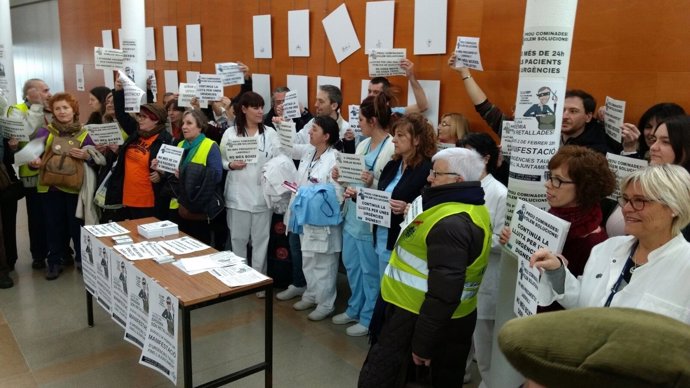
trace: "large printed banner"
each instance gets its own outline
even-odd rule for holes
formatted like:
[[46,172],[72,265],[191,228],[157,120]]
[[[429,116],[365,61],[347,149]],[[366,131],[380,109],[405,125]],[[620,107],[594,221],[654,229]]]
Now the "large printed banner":
[[527,3],[520,64],[520,70],[516,102],[515,118],[511,133],[509,189],[506,218],[510,221],[517,199],[522,199],[542,209],[547,208],[544,185],[548,162],[557,151],[560,145],[560,133],[563,116],[563,103],[566,87],[572,41],[573,30],[577,1],[551,2],[544,0],[532,0]]

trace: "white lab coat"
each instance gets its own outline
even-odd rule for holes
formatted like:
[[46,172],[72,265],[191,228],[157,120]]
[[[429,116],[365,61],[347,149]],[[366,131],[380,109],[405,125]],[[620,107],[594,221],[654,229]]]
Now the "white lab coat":
[[[611,307],[625,307],[641,309],[671,317],[690,324],[690,259],[690,244],[680,234],[648,255],[648,263],[637,268],[632,276],[630,283],[616,294],[611,303]],[[566,273],[564,293],[559,295],[554,292],[547,276],[541,276],[539,305],[547,305],[557,300],[564,308],[589,307],[603,307],[627,260],[636,239],[632,236],[612,237],[593,248],[581,277],[577,278],[568,271]]]
[[257,163],[248,164],[242,170],[229,170],[229,165],[231,161],[228,156],[226,147],[229,141],[238,138],[236,127],[228,128],[222,136],[220,147],[223,164],[223,168],[228,171],[225,186],[225,207],[250,212],[264,212],[269,210],[261,188],[262,170],[263,165],[269,160],[280,153],[280,140],[278,134],[273,128],[265,126],[263,134],[256,133],[259,151]]

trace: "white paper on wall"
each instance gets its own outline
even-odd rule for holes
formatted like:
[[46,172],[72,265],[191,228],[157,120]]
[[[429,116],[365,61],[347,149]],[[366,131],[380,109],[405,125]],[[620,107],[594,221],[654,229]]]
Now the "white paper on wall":
[[263,97],[265,104],[264,110],[268,110],[265,108],[270,108],[271,95],[270,74],[256,74],[256,73],[252,75],[252,86],[253,91],[257,93]]
[[146,60],[151,61],[156,60],[156,50],[155,46],[154,27],[146,27],[145,30],[146,44],[145,42]]
[[393,48],[394,22],[394,15],[395,1],[371,1],[366,3],[366,19],[365,42],[365,53],[368,55],[372,49],[388,49]]
[[255,15],[253,18],[253,38],[254,58],[272,58],[271,22],[271,15]]
[[447,10],[447,0],[415,0],[414,27],[414,55],[433,54],[446,54],[446,48]]
[[164,70],[165,92],[178,93],[178,86],[179,84],[178,79],[178,75],[177,70]]
[[[167,61],[178,61],[177,29],[177,26],[163,26],[164,50],[164,59]],[[177,84],[175,87],[177,88]]]
[[316,91],[314,92],[318,91],[318,87],[321,85],[332,85],[341,88],[341,78],[339,77],[330,76],[318,75],[317,78]]
[[287,87],[291,90],[297,91],[299,103],[304,107],[309,107],[308,100],[309,96],[308,87],[308,76],[304,75],[287,75]]
[[345,4],[343,3],[330,14],[322,20],[322,24],[337,62],[339,63],[356,51],[361,47],[360,43],[357,36]]
[[202,54],[201,37],[200,24],[193,24],[191,25],[186,25],[186,35],[187,57],[188,62],[202,62]]
[[[428,103],[428,108],[424,115],[435,129],[438,125],[439,113],[440,87],[440,80],[419,80],[420,83],[426,95]],[[408,86],[408,106],[416,103],[411,87]]]
[[304,10],[298,10],[288,11],[288,54],[292,57],[309,57],[310,53],[309,16],[309,9]]
[[102,30],[102,47],[112,49],[113,47],[113,43],[112,30]]

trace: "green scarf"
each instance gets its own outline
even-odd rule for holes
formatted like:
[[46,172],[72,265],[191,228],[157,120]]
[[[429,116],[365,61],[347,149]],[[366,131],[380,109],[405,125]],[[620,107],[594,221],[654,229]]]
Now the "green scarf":
[[188,164],[189,164],[198,150],[199,146],[207,137],[202,133],[194,139],[191,143],[187,140],[184,140],[182,147],[186,156],[182,162],[180,169],[184,168]]
[[82,125],[78,122],[73,122],[68,124],[64,124],[57,121],[58,120],[53,120],[47,129],[51,132],[56,136],[64,137],[65,136],[75,136],[82,130]]

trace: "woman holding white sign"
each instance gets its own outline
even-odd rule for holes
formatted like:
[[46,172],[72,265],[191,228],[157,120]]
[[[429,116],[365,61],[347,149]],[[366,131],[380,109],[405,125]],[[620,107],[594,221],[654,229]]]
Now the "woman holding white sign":
[[622,195],[619,199],[625,218],[625,230],[628,235],[611,238],[595,247],[592,251],[582,276],[576,277],[570,270],[566,270],[562,259],[546,249],[540,249],[533,254],[530,261],[532,266],[546,270],[540,281],[539,303],[543,305],[557,301],[566,308],[587,307],[625,307],[642,309],[668,316],[690,324],[690,263],[689,257],[690,245],[680,232],[690,221],[690,173],[680,166],[664,164],[649,167],[634,172],[624,179],[621,185]]
[[[223,166],[228,172],[225,183],[225,206],[227,210],[227,224],[231,232],[232,250],[237,256],[248,258],[247,245],[251,236],[252,246],[251,264],[253,268],[263,274],[267,273],[266,261],[272,213],[264,198],[261,183],[263,165],[280,152],[280,139],[274,128],[263,125],[263,98],[255,92],[246,92],[240,97],[235,114],[235,126],[228,128],[223,135],[220,143]],[[241,137],[257,139],[258,156],[255,163],[247,163],[233,158],[228,152],[228,144]]]
[[[608,236],[605,229],[601,227],[602,218],[601,201],[615,190],[616,177],[609,168],[606,158],[597,152],[582,146],[569,145],[561,147],[549,162],[545,178],[546,198],[550,207],[548,212],[571,223],[562,251],[563,256],[568,257],[567,267],[575,275],[581,275],[591,251],[594,246],[606,240]],[[554,306],[538,310],[542,312],[562,309],[555,303]],[[502,236],[502,243],[508,240],[510,230],[506,227]]]
[[[394,152],[394,146],[388,128],[391,117],[391,111],[384,93],[364,98],[360,106],[359,123],[363,136],[368,137],[357,146],[355,154],[364,156],[366,170],[361,172],[361,182],[347,188],[344,196],[353,200],[346,201],[343,231],[343,246],[342,259],[347,272],[351,293],[346,311],[333,317],[333,323],[338,324],[357,323],[347,328],[346,333],[351,336],[362,336],[367,334],[379,288],[378,262],[373,243],[373,236],[370,224],[356,218],[356,203],[357,187],[377,187],[379,178],[384,167],[390,160]],[[339,173],[337,168],[333,170],[332,177],[338,181]]]
[[394,157],[383,169],[378,184],[378,189],[391,193],[391,228],[374,225],[375,247],[379,262],[379,279],[382,278],[396,240],[400,232],[400,224],[404,219],[404,213],[408,203],[412,202],[419,195],[427,183],[427,178],[432,167],[431,157],[437,152],[435,131],[423,115],[415,113],[404,116],[396,121],[392,128],[394,148]]

